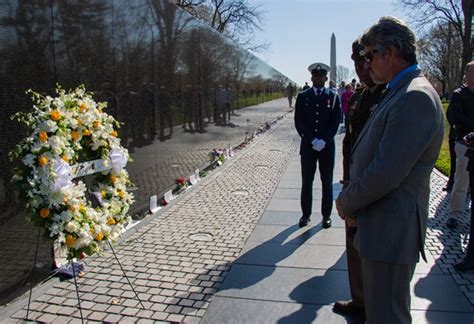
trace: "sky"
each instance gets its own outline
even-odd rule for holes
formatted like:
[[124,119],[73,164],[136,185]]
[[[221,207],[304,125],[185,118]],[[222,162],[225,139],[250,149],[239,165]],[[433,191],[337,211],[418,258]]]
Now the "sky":
[[[346,67],[353,71],[353,64],[350,58],[352,42],[383,15],[391,15],[410,23],[407,15],[401,10],[395,7],[392,0],[254,0],[261,4],[265,13],[261,32],[256,32],[256,39],[270,43],[270,49],[262,53],[254,53],[259,57],[301,86],[306,82],[310,83],[310,75],[307,68],[311,63],[320,62],[330,65],[330,39],[333,32],[336,37],[336,63]],[[351,77],[355,77],[354,73]]]

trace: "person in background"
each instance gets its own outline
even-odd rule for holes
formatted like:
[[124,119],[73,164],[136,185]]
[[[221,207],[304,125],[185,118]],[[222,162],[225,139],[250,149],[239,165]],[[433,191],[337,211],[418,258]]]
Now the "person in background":
[[310,85],[309,87],[308,82],[305,82],[305,84],[302,89],[304,91],[310,88]]
[[340,101],[342,101],[342,95],[345,90],[345,82],[343,81],[342,80],[337,90],[338,96]]
[[347,128],[348,124],[348,118],[347,118],[349,111],[349,102],[351,98],[354,94],[355,93],[353,89],[351,84],[347,84],[346,87],[346,88],[342,95],[342,99],[341,101],[342,107],[342,111],[346,128]]
[[341,116],[340,102],[335,92],[325,87],[329,66],[322,63],[315,63],[307,67],[312,76],[313,87],[298,94],[295,107],[295,127],[301,139],[300,149],[302,182],[301,199],[302,216],[299,221],[299,227],[307,226],[312,213],[313,189],[313,182],[318,163],[322,189],[322,200],[321,204],[322,228],[329,228],[333,224],[330,217],[333,205],[333,176],[335,157],[335,146],[334,137],[337,132]]
[[[454,265],[454,269],[461,272],[466,271],[474,270],[474,207],[474,194],[471,194],[471,212],[469,241],[466,249],[466,253],[464,259],[460,262]],[[474,193],[474,132],[471,132],[464,137],[464,140],[469,149],[466,151],[466,155],[468,158],[468,163],[467,168],[469,175],[469,180],[471,193]]]
[[287,86],[285,90],[289,105],[289,107],[293,107],[292,106],[293,97],[295,96],[295,88],[290,82]]
[[357,88],[357,80],[356,79],[352,79],[351,82],[352,88],[355,89]]
[[450,104],[450,114],[455,130],[456,136],[455,140],[456,168],[453,185],[451,193],[449,217],[446,222],[446,226],[450,228],[456,228],[463,213],[465,208],[465,203],[469,181],[467,169],[468,159],[465,154],[468,148],[463,139],[469,133],[474,131],[474,61],[470,61],[465,67],[464,84],[453,92]]
[[[375,84],[371,77],[369,68],[365,66],[365,58],[360,54],[363,48],[358,39],[352,43],[352,53],[351,58],[354,62],[355,71],[358,77],[365,86],[356,92],[351,98],[349,103],[348,126],[343,140],[344,188],[348,185],[350,180],[349,165],[351,148],[355,143],[364,126],[386,88],[386,83]],[[354,243],[357,230],[356,226],[352,227],[346,222],[345,226],[346,242],[346,252],[351,300],[347,301],[337,301],[332,309],[336,312],[351,316],[355,316],[363,320],[365,319],[363,288],[360,257]]]
[[451,193],[454,181],[454,177],[456,170],[456,154],[455,150],[456,134],[453,122],[451,110],[451,103],[446,110],[446,118],[448,122],[449,126],[448,142],[450,158],[450,169],[449,178],[446,186],[441,189],[446,192]]
[[342,189],[336,201],[336,207],[340,216],[352,227],[357,225],[356,244],[361,260],[365,314],[368,324],[391,323],[411,323],[410,305],[411,301],[410,285],[420,253],[426,261],[424,246],[428,217],[431,173],[440,151],[444,135],[444,114],[438,94],[430,83],[423,75],[417,64],[416,39],[412,30],[402,21],[393,17],[382,17],[362,35],[361,42],[364,47],[363,54],[373,81],[377,84],[387,83],[387,88],[352,147],[349,185]]

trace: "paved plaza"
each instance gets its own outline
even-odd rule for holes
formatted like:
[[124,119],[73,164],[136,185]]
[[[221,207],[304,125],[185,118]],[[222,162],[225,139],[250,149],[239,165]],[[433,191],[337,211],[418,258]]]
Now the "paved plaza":
[[[336,300],[349,299],[344,229],[344,224],[333,210],[331,229],[322,229],[319,211],[321,187],[317,176],[314,187],[314,212],[310,226],[298,228],[301,180],[298,151],[299,139],[293,124],[293,113],[288,113],[273,128],[257,138],[249,145],[157,213],[144,219],[128,231],[115,250],[142,303],[135,296],[111,251],[86,259],[86,272],[78,281],[83,317],[89,322],[151,323],[155,322],[218,323],[353,323],[349,318],[333,313],[332,306]],[[454,272],[452,265],[461,260],[467,240],[469,212],[467,203],[464,217],[458,229],[452,230],[445,227],[449,199],[441,189],[446,183],[446,177],[434,170],[431,180],[432,189],[426,248],[428,263],[421,262],[417,267],[412,285],[412,307],[413,323],[474,323],[474,272],[462,274]],[[55,278],[35,287],[28,319],[40,322],[81,323],[73,280],[60,282]],[[27,295],[0,309],[0,321],[7,323],[21,322],[26,315]],[[336,198],[341,188],[339,181],[342,177],[341,134],[336,137],[337,147],[334,192]],[[277,100],[267,105],[286,107],[286,100]]]

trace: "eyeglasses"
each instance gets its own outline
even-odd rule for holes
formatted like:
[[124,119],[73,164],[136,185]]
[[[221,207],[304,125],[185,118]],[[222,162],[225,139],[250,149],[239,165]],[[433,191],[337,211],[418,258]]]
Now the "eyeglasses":
[[377,49],[373,49],[367,52],[366,53],[363,49],[360,53],[361,57],[362,55],[366,63],[371,64],[371,63],[373,59],[374,54],[379,52],[379,50]]

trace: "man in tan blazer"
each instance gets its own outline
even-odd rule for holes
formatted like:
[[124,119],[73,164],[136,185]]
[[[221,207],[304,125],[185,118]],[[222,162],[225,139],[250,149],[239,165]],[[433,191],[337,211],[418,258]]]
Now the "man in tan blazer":
[[366,123],[352,149],[350,172],[350,184],[342,190],[336,202],[336,206],[341,217],[357,225],[356,246],[360,252],[364,292],[364,305],[368,323],[411,323],[410,308],[410,284],[420,252],[424,256],[424,245],[427,223],[430,186],[429,179],[443,140],[443,112],[439,96],[417,66],[415,35],[405,23],[393,17],[383,17],[360,37],[366,64],[375,83],[388,83],[386,91]]

